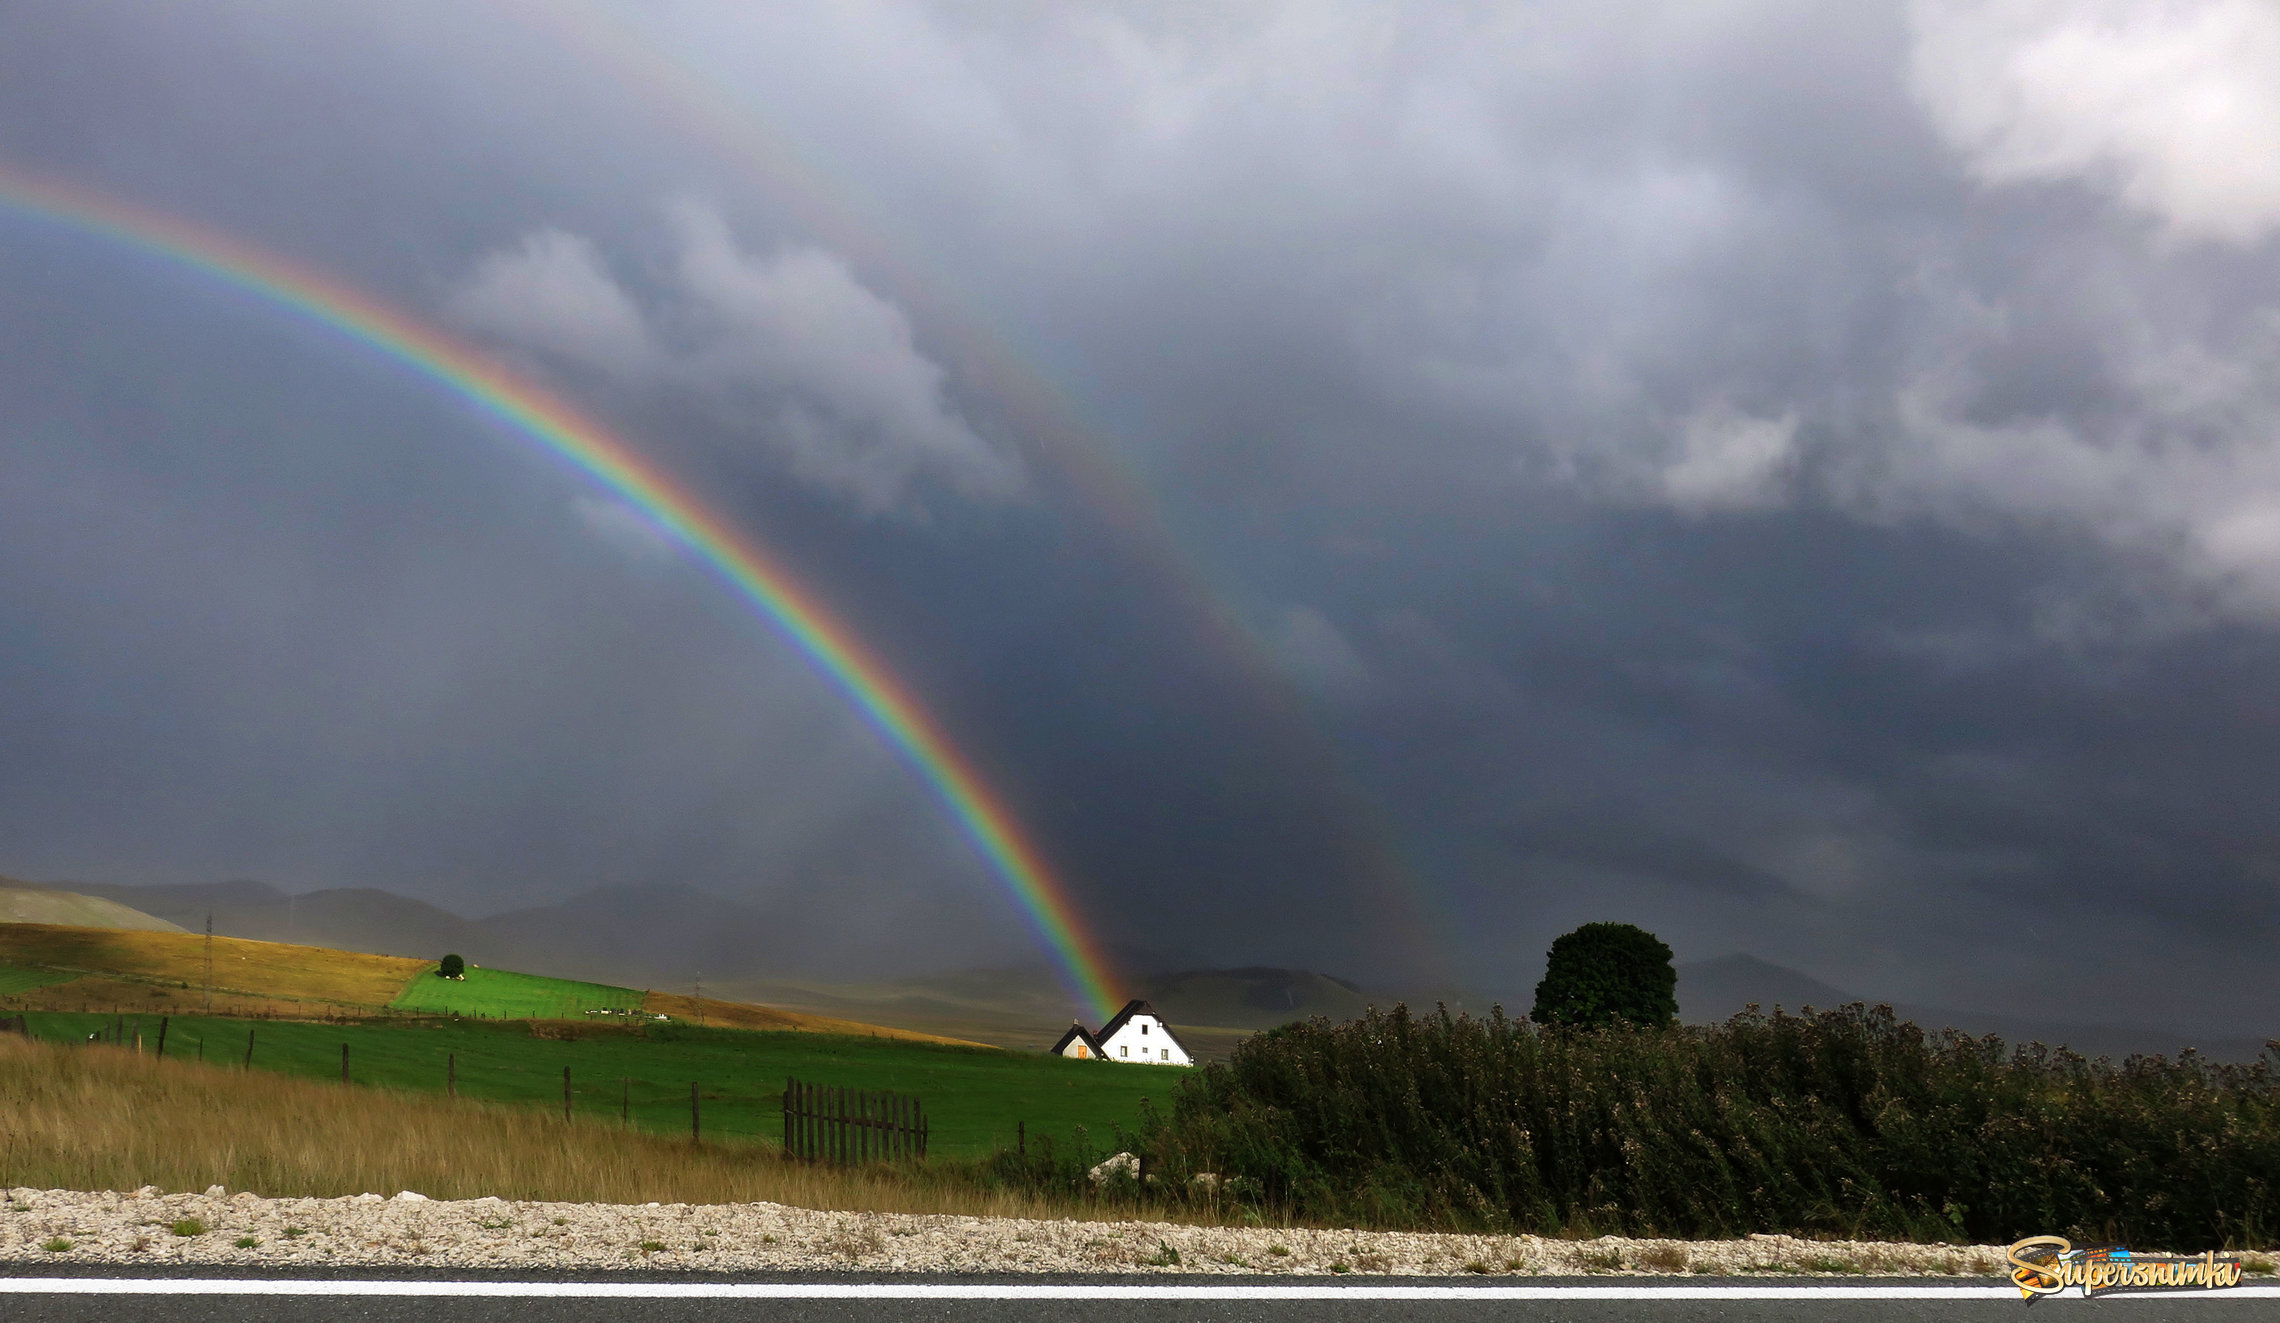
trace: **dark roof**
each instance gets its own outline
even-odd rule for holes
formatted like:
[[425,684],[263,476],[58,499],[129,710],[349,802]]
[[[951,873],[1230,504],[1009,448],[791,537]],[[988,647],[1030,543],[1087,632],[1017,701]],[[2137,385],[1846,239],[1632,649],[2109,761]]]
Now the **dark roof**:
[[1070,1028],[1050,1050],[1052,1054],[1058,1055],[1063,1053],[1073,1040],[1081,1040],[1089,1047],[1095,1057],[1103,1056],[1099,1040],[1080,1023],[1073,1022]]
[[1137,1014],[1146,1014],[1154,1017],[1167,1037],[1186,1055],[1192,1060],[1193,1055],[1178,1038],[1164,1018],[1151,1004],[1144,1000],[1135,999],[1128,1002],[1099,1032],[1095,1040],[1095,1047],[1111,1038]]

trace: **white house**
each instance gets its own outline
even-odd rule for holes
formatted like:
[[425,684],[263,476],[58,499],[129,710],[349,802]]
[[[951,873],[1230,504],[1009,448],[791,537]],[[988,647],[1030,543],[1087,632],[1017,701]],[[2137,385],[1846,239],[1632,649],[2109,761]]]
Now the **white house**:
[[1072,1026],[1051,1050],[1055,1054],[1075,1059],[1097,1059],[1103,1056],[1099,1043],[1092,1033],[1080,1023],[1072,1021]]
[[1191,1066],[1193,1059],[1168,1026],[1146,1001],[1132,1000],[1096,1034],[1075,1023],[1052,1050],[1057,1054],[1078,1059],[1099,1059],[1115,1062]]

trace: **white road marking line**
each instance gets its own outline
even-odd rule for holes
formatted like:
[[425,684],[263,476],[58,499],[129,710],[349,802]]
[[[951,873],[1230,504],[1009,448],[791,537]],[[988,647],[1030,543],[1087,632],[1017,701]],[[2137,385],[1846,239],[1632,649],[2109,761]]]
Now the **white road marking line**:
[[[0,1294],[126,1295],[567,1298],[594,1299],[789,1299],[1464,1300],[1789,1300],[1968,1300],[2020,1298],[2013,1286],[1907,1285],[1507,1285],[1451,1286],[1250,1284],[1208,1285],[1083,1284],[629,1282],[41,1277],[0,1277]],[[2158,1298],[2280,1299],[2280,1286],[2246,1286],[2213,1291],[2161,1293]]]

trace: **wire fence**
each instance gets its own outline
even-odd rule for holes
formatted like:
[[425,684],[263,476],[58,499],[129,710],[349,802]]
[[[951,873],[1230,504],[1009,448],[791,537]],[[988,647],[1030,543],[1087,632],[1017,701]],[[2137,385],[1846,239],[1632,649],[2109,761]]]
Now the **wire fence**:
[[776,1144],[789,1156],[832,1164],[923,1161],[929,1153],[931,1124],[916,1095],[789,1079],[779,1088],[583,1073],[566,1064],[511,1063],[489,1056],[463,1062],[458,1051],[446,1051],[423,1063],[338,1040],[310,1043],[305,1032],[281,1042],[280,1027],[190,1017],[177,1026],[169,1016],[143,1016],[117,1012],[107,1015],[40,1014],[36,1027],[23,1015],[0,1015],[0,1031],[247,1069],[266,1068],[297,1076],[337,1077],[340,1083],[428,1091],[440,1084],[445,1098],[557,1108],[564,1120],[607,1121],[651,1133],[670,1133],[684,1125],[691,1142],[740,1141]]

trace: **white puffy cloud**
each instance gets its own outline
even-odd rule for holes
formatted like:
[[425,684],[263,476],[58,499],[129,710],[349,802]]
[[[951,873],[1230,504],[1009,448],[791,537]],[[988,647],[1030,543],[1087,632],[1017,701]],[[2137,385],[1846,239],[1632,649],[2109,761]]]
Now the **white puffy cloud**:
[[1756,417],[1721,402],[1699,408],[1679,428],[1679,450],[1657,473],[1658,494],[1673,507],[1693,513],[1766,509],[1781,505],[1786,495],[1785,484],[1797,461],[1798,415],[1793,411],[1776,418]]
[[2280,616],[2280,314],[2267,310],[2221,345],[2131,325],[2151,318],[2124,314],[2105,349],[2105,392],[2098,408],[1995,411],[1987,399],[2003,385],[2000,365],[2011,334],[1998,316],[1973,331],[1953,327],[1947,356],[1907,377],[1898,387],[1891,443],[1856,455],[1858,481],[1840,485],[1839,501],[1876,516],[1923,512],[1967,523],[1998,517],[2075,530],[2205,590],[2209,605],[2256,617]]
[[847,491],[872,510],[894,506],[918,472],[932,473],[972,496],[1004,496],[1018,488],[1017,469],[947,406],[944,370],[916,349],[911,324],[901,310],[860,285],[842,261],[815,247],[790,247],[761,258],[741,250],[717,213],[690,204],[673,209],[681,246],[676,272],[693,320],[697,346],[682,360],[681,371],[732,400],[743,398],[762,411],[773,410],[772,430],[799,472],[820,483]]
[[492,335],[620,377],[647,377],[662,365],[643,313],[610,274],[590,240],[548,227],[526,235],[515,247],[484,256],[477,264],[468,282],[452,295],[448,309],[458,321]]
[[2159,217],[2180,236],[2248,242],[2280,226],[2280,8],[2261,0],[1924,0],[1916,6],[1912,84],[1942,133],[1964,153],[1978,177],[1996,183],[2085,179],[2112,190],[2133,206]]
[[802,478],[848,497],[869,514],[909,508],[913,482],[927,476],[975,498],[1005,498],[1022,489],[1019,466],[980,435],[949,403],[945,370],[918,350],[908,316],[861,284],[838,257],[815,247],[787,247],[762,256],[745,251],[716,213],[693,203],[670,208],[678,249],[650,294],[656,306],[648,312],[610,272],[589,239],[547,228],[479,261],[448,307],[463,324],[617,383],[702,401],[732,435],[766,443]]

